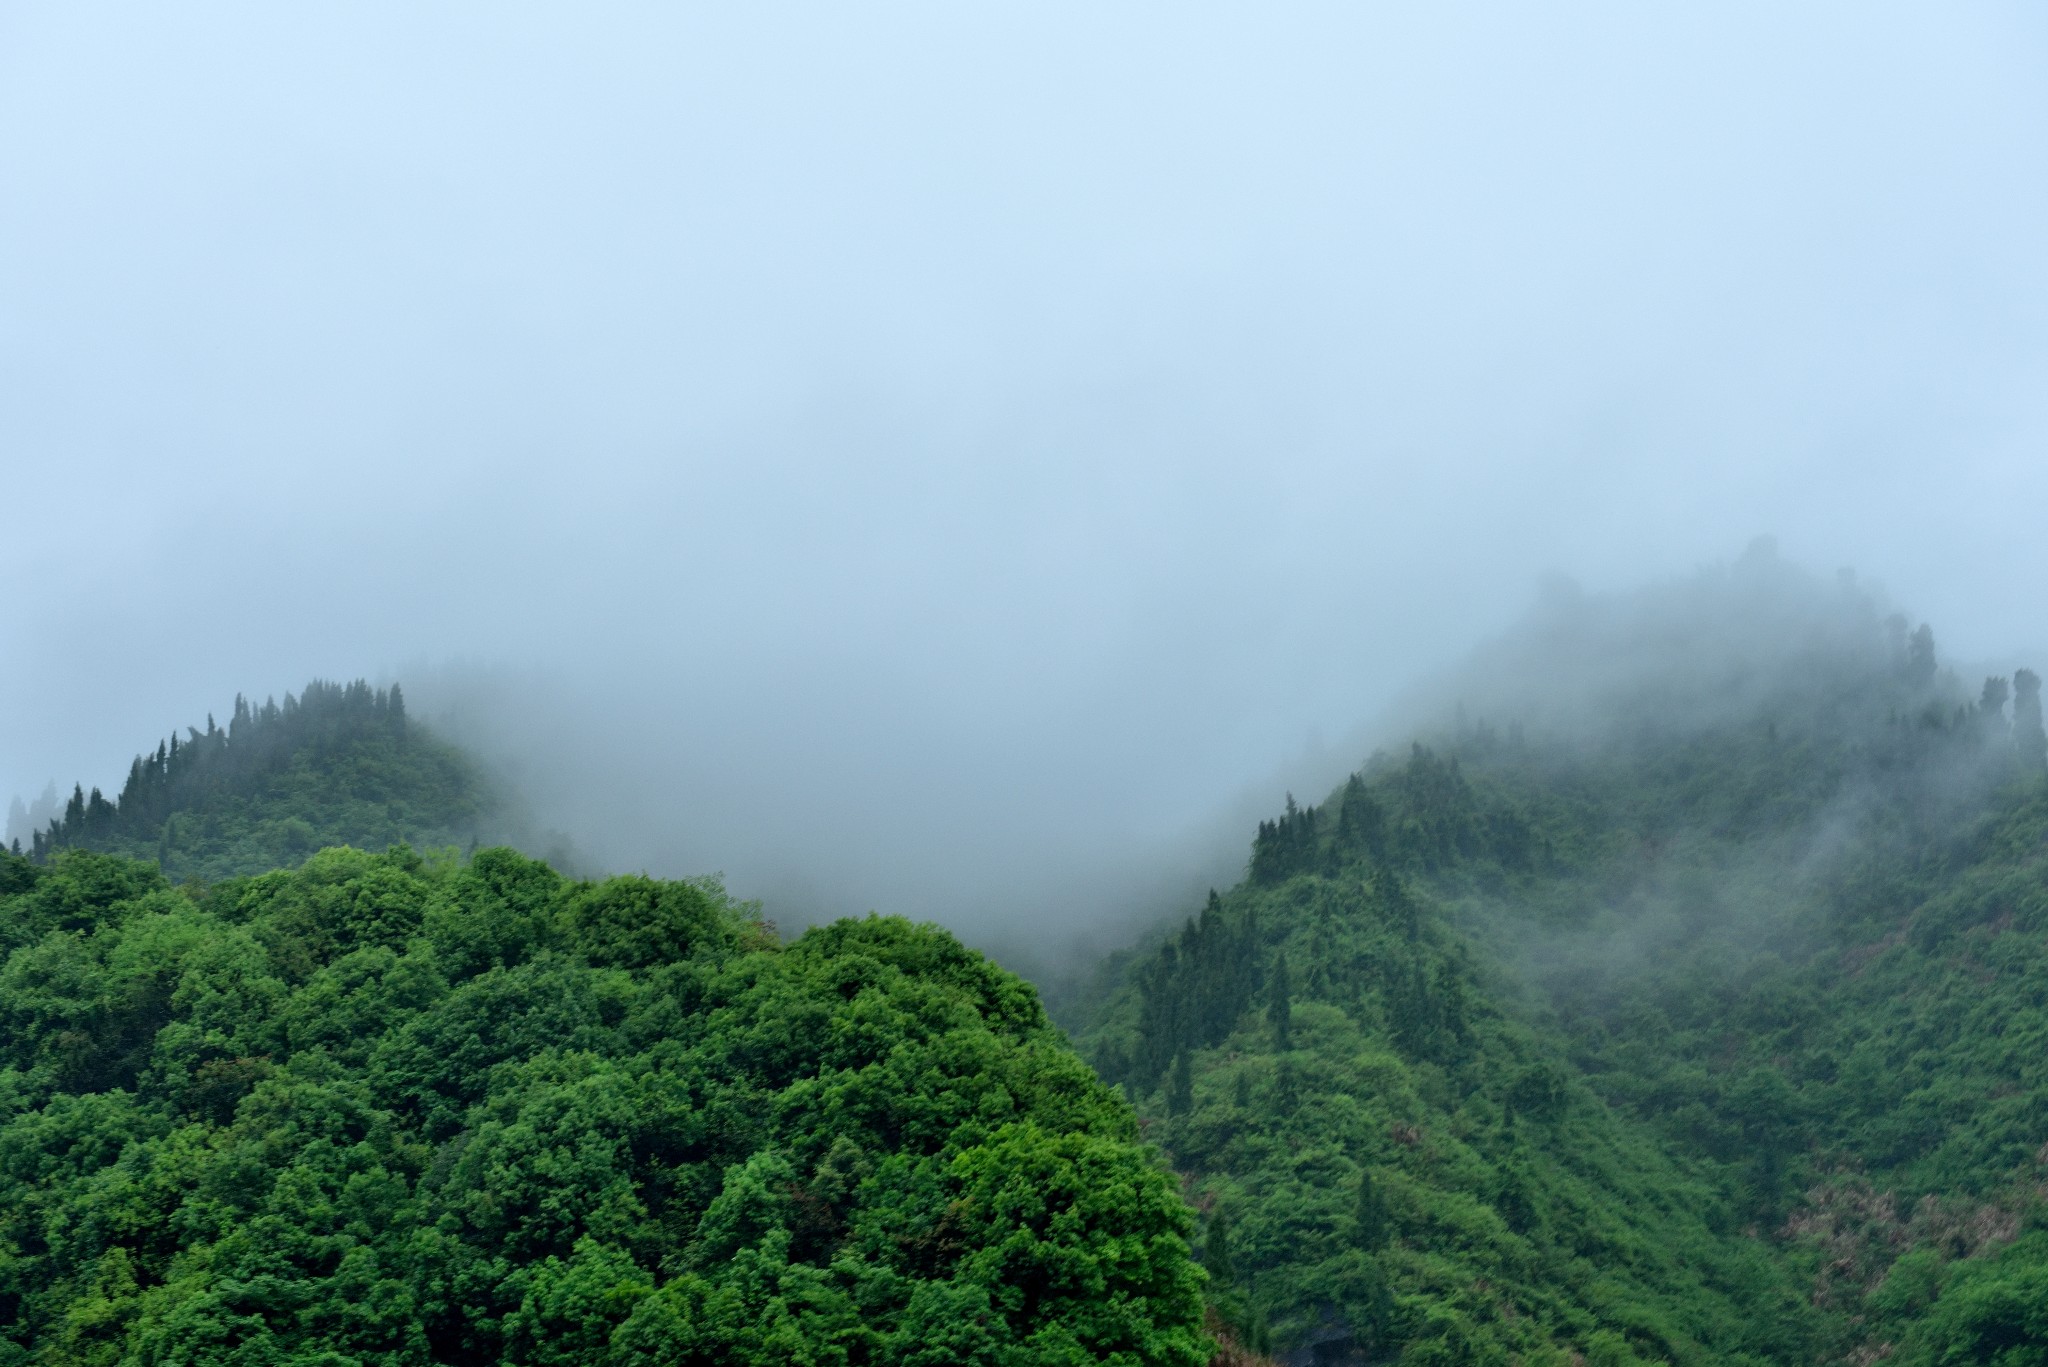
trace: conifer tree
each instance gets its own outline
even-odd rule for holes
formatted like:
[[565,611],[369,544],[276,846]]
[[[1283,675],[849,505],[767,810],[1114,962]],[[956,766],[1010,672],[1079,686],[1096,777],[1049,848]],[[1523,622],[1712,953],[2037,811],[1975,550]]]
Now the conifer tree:
[[1907,647],[1906,670],[1908,679],[1915,687],[1923,689],[1932,687],[1936,675],[1937,663],[1934,640],[1931,627],[1924,623],[1912,633]]
[[1168,1115],[1175,1117],[1186,1115],[1193,1107],[1191,1062],[1187,1050],[1177,1052],[1170,1076],[1167,1098]]
[[2008,680],[2000,676],[1990,676],[1984,681],[1977,710],[1977,723],[1986,735],[2001,737],[2007,732],[2004,709],[2009,692]]
[[1272,1029],[1275,1049],[1283,1051],[1291,1048],[1291,986],[1286,956],[1283,950],[1276,958],[1269,982],[1267,1016]]
[[1526,1235],[1536,1223],[1536,1212],[1526,1175],[1519,1163],[1511,1159],[1500,1166],[1487,1193],[1487,1199],[1511,1230]]
[[1276,823],[1262,820],[1258,823],[1249,868],[1249,877],[1254,884],[1266,885],[1279,881],[1281,874],[1281,863],[1278,846]]
[[1386,909],[1387,920],[1399,929],[1411,944],[1420,938],[1420,909],[1400,878],[1390,873],[1374,872],[1373,885]]
[[1354,1209],[1354,1238],[1358,1247],[1368,1252],[1376,1251],[1385,1244],[1387,1237],[1387,1212],[1384,1197],[1368,1170],[1361,1169]]
[[2044,733],[2041,700],[2041,678],[2031,670],[2019,669],[2013,676],[2012,738],[2020,761],[2033,773],[2038,773],[2048,761],[2048,733]]
[[1215,1284],[1226,1286],[1236,1279],[1231,1256],[1229,1224],[1226,1209],[1219,1204],[1209,1220],[1203,1242],[1203,1262]]
[[1298,1108],[1300,1101],[1300,1088],[1299,1077],[1291,1057],[1284,1055],[1278,1061],[1275,1072],[1274,1104],[1277,1111],[1283,1116],[1290,1114]]
[[1347,854],[1363,854],[1375,860],[1385,857],[1385,814],[1366,786],[1361,776],[1355,772],[1349,777],[1342,796],[1339,814],[1337,842]]

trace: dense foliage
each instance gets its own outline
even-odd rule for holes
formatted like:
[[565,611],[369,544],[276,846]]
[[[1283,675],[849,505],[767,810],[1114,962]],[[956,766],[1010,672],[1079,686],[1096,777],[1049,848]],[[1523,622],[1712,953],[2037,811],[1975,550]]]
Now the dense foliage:
[[171,877],[215,879],[295,865],[323,846],[344,844],[377,851],[404,842],[420,847],[476,844],[497,806],[471,761],[408,718],[401,688],[374,689],[364,682],[338,685],[314,681],[299,694],[254,706],[239,696],[224,729],[209,716],[203,731],[195,726],[135,758],[116,798],[82,786],[20,852],[39,862],[66,848],[83,848],[154,860]]
[[[1205,1256],[1231,1314],[1256,1346],[1322,1347],[1332,1360],[1365,1360],[1397,1349],[1408,1363],[1476,1363],[1663,1360],[1694,1362],[1805,1361],[1814,1333],[1793,1280],[1768,1254],[1731,1233],[1724,1190],[1712,1165],[1684,1158],[1577,1082],[1562,1042],[1505,1007],[1514,994],[1455,920],[1435,880],[1455,868],[1509,883],[1527,878],[1538,838],[1514,808],[1486,803],[1455,765],[1424,750],[1335,798],[1360,819],[1311,810],[1267,826],[1251,877],[1134,965],[1087,1038],[1105,1075],[1125,1080],[1206,1211]],[[1269,842],[1301,830],[1279,868]]]
[[1764,551],[1693,581],[1607,601],[1564,590],[1442,696],[1469,704],[1255,831],[1244,881],[1104,969],[1073,1021],[1106,1086],[1069,1051],[1027,987],[938,931],[875,918],[815,929],[787,946],[711,882],[575,881],[509,850],[302,854],[324,843],[471,842],[491,803],[470,764],[407,720],[399,692],[319,685],[139,758],[117,801],[81,792],[0,875],[0,1363],[1204,1363],[1211,1328],[1299,1364],[2048,1364],[2048,748],[2037,677],[2024,670],[1969,686],[1939,668],[1932,631],[1890,616],[1854,582],[1814,583]]
[[1938,669],[1931,632],[1888,618],[1854,583],[1814,584],[1768,555],[1622,604],[1571,598],[1480,665],[1473,692],[1514,719],[1505,729],[1462,720],[1398,761],[1379,756],[1318,806],[1289,809],[1257,830],[1246,880],[1119,968],[1078,1025],[1103,1074],[1126,1084],[1206,1214],[1206,1259],[1227,1310],[1252,1338],[1329,1361],[1478,1362],[2048,1362],[2048,1231],[2038,1232],[2048,1169],[2048,818],[2038,680],[2026,671],[1970,689]]
[[[2009,729],[1981,704],[1939,726],[1924,714],[1857,753],[1833,747],[1837,780],[1802,819],[1784,815],[1768,834],[1702,827],[1678,833],[1649,819],[1629,827],[1633,851],[1610,850],[1581,881],[1580,911],[1552,901],[1557,939],[1526,954],[1532,977],[1592,1086],[1658,1131],[1670,1148],[1715,1162],[1727,1173],[1738,1218],[1757,1225],[1799,1275],[1843,1359],[1909,1362],[2048,1362],[2047,1246],[2036,1236],[2048,1187],[2048,801],[2026,719]],[[1994,1352],[1956,1346],[1963,1288],[2033,1285],[2009,1305]],[[1517,913],[1493,904],[1492,934],[1513,936]],[[1662,806],[1639,788],[1614,787],[1645,814]],[[1628,946],[1612,958],[1586,954],[1593,940]]]
[[174,889],[153,865],[72,849],[43,864],[0,852],[0,1363],[65,1364],[926,1364],[930,1366],[1204,1363],[1201,1272],[1188,1257],[1188,1208],[1136,1134],[1135,1118],[1050,1029],[1031,989],[934,928],[875,918],[814,929],[787,946],[711,882],[571,881],[507,849],[427,863],[403,848],[382,855],[330,848],[293,870]]

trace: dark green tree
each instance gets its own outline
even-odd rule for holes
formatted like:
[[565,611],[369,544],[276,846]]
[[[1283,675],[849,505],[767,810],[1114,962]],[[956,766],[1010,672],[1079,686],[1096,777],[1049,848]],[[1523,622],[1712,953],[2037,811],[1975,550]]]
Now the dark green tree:
[[1177,1054],[1169,1076],[1167,1096],[1167,1108],[1170,1116],[1178,1117],[1188,1114],[1193,1108],[1192,1068],[1188,1051],[1182,1050]]
[[1202,1261],[1213,1282],[1226,1287],[1236,1280],[1230,1245],[1230,1227],[1226,1207],[1219,1204],[1211,1215],[1204,1232]]
[[1907,646],[1906,673],[1908,680],[1915,688],[1924,690],[1932,687],[1937,673],[1937,660],[1934,638],[1930,626],[1924,623],[1912,633]]
[[[82,789],[34,835],[32,857],[43,861],[62,849],[79,847],[156,859],[175,876],[215,879],[293,864],[321,846],[347,844],[379,850],[411,841],[440,847],[477,832],[479,817],[494,803],[468,759],[421,730],[406,731],[402,697],[358,681],[343,686],[315,680],[300,695],[256,709],[240,696],[225,729],[209,715],[205,730],[195,727],[135,757],[116,799]],[[184,818],[175,838],[169,826]]]
[[1291,1117],[1301,1105],[1300,1078],[1292,1057],[1283,1054],[1274,1066],[1274,1108],[1280,1117]]
[[1276,1050],[1285,1051],[1292,1047],[1292,1016],[1291,985],[1286,954],[1283,950],[1276,958],[1268,982],[1267,1016]]
[[1990,676],[1985,679],[1976,711],[1977,725],[1986,736],[1995,739],[2002,738],[2008,733],[2004,709],[2010,691],[2008,682],[2003,676]]
[[1209,1360],[1191,1208],[1138,1134],[1137,1116],[1072,1053],[1029,987],[936,928],[876,917],[816,927],[788,945],[710,880],[575,882],[510,850],[481,850],[471,864],[334,847],[294,869],[174,889],[156,865],[70,848],[41,864],[0,852],[0,1363],[381,1364],[887,1363],[921,1367],[1061,1362],[1200,1367]]
[[1354,1240],[1359,1248],[1372,1253],[1384,1246],[1388,1237],[1388,1215],[1384,1196],[1368,1169],[1360,1169],[1354,1203]]
[[2048,761],[2048,731],[2044,731],[2040,677],[2028,669],[2019,669],[2013,675],[2012,734],[2015,750],[2021,762],[2032,772],[2038,773]]

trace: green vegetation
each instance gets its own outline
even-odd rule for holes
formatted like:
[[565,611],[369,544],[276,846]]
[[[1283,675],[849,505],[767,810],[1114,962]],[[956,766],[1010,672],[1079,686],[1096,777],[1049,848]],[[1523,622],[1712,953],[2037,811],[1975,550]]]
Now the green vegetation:
[[[1852,585],[1814,585],[1766,556],[1717,578],[1658,590],[1634,605],[1576,601],[1487,661],[1510,726],[1460,721],[1396,762],[1380,756],[1317,807],[1289,807],[1257,830],[1246,879],[1162,941],[1122,960],[1076,1023],[1086,1052],[1132,1095],[1203,1212],[1218,1303],[1248,1339],[1339,1361],[1468,1362],[2048,1363],[2048,961],[2048,818],[2038,680],[2026,671],[1969,691],[1938,671],[1931,632],[1888,619]],[[1557,695],[1515,697],[1528,680],[1560,681]]]
[[[1253,1345],[1313,1346],[1422,1363],[1569,1362],[1573,1350],[1595,1361],[1809,1362],[1814,1329],[1794,1281],[1765,1248],[1731,1233],[1722,1175],[1711,1164],[1678,1156],[1575,1079],[1564,1043],[1501,1005],[1514,992],[1456,923],[1438,880],[1452,871],[1528,879],[1537,835],[1510,807],[1486,804],[1453,765],[1422,749],[1404,765],[1347,785],[1338,815],[1294,810],[1262,829],[1250,878],[1137,963],[1086,1038],[1106,1076],[1125,1081],[1207,1214],[1205,1257],[1226,1311]],[[1433,878],[1420,865],[1446,834],[1455,852]]]
[[174,888],[152,864],[71,849],[42,864],[0,852],[0,1363],[83,1364],[940,1364],[1202,1364],[1209,1353],[1185,1204],[1136,1134],[1135,1118],[1049,1027],[1031,989],[936,929],[878,917],[814,929],[787,946],[711,882],[573,881],[504,848],[427,863],[403,848],[380,855],[330,848],[293,870]]
[[64,810],[20,852],[40,862],[66,848],[82,848],[153,860],[172,878],[217,879],[296,865],[316,850],[336,844],[378,851],[403,842],[424,848],[455,844],[473,848],[491,819],[503,815],[472,761],[408,719],[400,687],[378,690],[361,681],[342,686],[314,681],[298,695],[254,707],[238,696],[227,728],[208,721],[136,758],[116,799],[77,786]]
[[[1662,921],[1647,958],[1599,964],[1548,953],[1536,978],[1591,1085],[1659,1132],[1670,1149],[1706,1157],[1728,1175],[1734,1210],[1763,1230],[1800,1276],[1841,1358],[1903,1362],[2048,1362],[2048,1301],[2039,1294],[2048,1248],[2039,1236],[2048,1174],[2048,894],[2048,800],[2023,727],[2012,744],[1976,710],[1945,729],[1914,723],[1911,741],[1927,748],[1916,765],[1887,765],[1883,785],[1858,785],[1855,765],[1844,765],[1844,798],[1817,808],[1805,842],[1701,836],[1641,846],[1632,860],[1608,862],[1607,926]],[[1999,1351],[1962,1350],[1953,1336],[1965,1303],[1950,1288],[1981,1300],[1994,1285],[2012,1290]],[[1743,862],[1761,843],[1771,857]]]
[[469,762],[407,721],[399,692],[319,686],[139,759],[117,802],[84,793],[0,873],[0,1364],[1078,1364],[1252,1364],[1260,1351],[1320,1364],[1753,1364],[2048,1365],[2048,743],[2032,672],[1965,685],[1940,669],[1931,630],[1885,615],[1852,581],[1822,585],[1759,552],[1725,570],[1624,600],[1563,595],[1471,672],[1455,719],[1257,826],[1244,879],[1071,994],[1082,1064],[1024,984],[935,929],[875,917],[817,928],[788,944],[712,882],[576,881],[508,849],[416,856],[404,836],[462,844],[492,807]]

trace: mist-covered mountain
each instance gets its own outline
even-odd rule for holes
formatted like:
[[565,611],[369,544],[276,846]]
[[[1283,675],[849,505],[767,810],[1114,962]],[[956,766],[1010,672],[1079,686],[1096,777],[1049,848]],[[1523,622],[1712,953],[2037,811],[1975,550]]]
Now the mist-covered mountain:
[[85,792],[0,859],[0,1364],[433,1364],[990,1364],[1110,1360],[1198,1367],[1212,1356],[1188,1210],[1122,1096],[1099,1081],[1048,1021],[1031,988],[934,927],[875,917],[818,928],[790,942],[713,880],[577,879],[507,848],[476,848],[477,832],[507,825],[517,810],[472,760],[407,718],[402,692],[355,683],[248,707],[137,758],[117,799]]
[[1440,695],[1436,723],[1400,755],[1378,754],[1328,798],[1260,824],[1243,883],[1211,898],[1176,931],[1111,965],[1073,1021],[1088,1054],[1132,1094],[1206,1219],[1205,1259],[1243,1336],[1302,1362],[2040,1362],[2048,1348],[2048,1239],[2040,1213],[2048,1164],[2047,810],[2039,680],[2028,671],[1969,684],[1940,668],[1931,629],[1912,626],[1852,579],[1815,580],[1760,546],[1732,566],[1618,599],[1558,591],[1525,628],[1484,651]]
[[316,850],[340,844],[377,852],[402,842],[425,848],[525,837],[515,802],[473,759],[408,716],[402,688],[379,689],[360,680],[343,685],[315,680],[300,692],[254,705],[238,695],[225,727],[211,717],[134,758],[121,789],[111,798],[80,783],[60,808],[54,788],[32,805],[14,799],[7,835],[16,852],[42,862],[63,849],[82,848],[154,861],[172,878],[216,879],[296,865]]
[[713,882],[577,881],[525,855],[470,845],[504,807],[472,762],[407,720],[398,690],[319,686],[138,758],[117,800],[83,792],[0,865],[0,1181],[4,1361],[81,1362],[1191,1364],[1944,1364],[2048,1361],[2048,741],[2033,673],[1966,679],[1942,665],[1935,638],[1852,577],[1814,578],[1760,544],[1734,563],[1624,596],[1554,588],[1527,622],[1421,693],[1404,744],[1374,755],[1319,801],[1289,801],[1253,832],[1243,879],[1058,994],[1077,1057],[1024,985],[933,927],[843,920],[788,942]]

